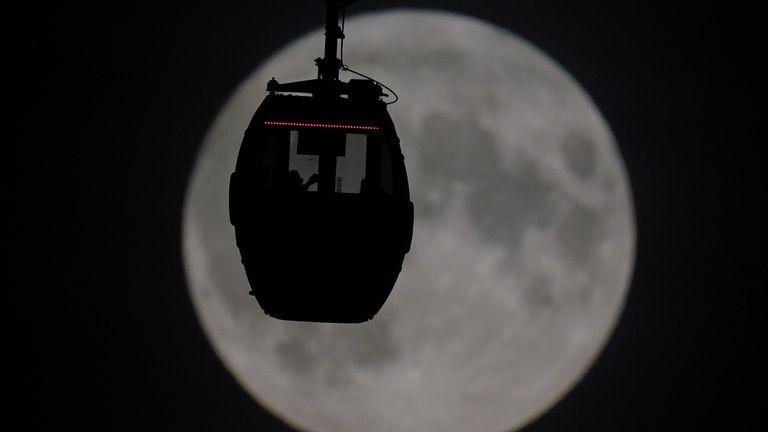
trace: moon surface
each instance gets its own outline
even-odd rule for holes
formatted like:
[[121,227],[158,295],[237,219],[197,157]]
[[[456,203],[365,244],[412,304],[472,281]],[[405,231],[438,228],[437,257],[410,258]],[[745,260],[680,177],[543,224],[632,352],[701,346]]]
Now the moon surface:
[[623,307],[634,259],[635,224],[625,170],[610,130],[584,90],[548,56],[508,31],[469,17],[442,12],[398,10],[347,19],[344,62],[395,89],[401,101],[389,107],[403,145],[416,215],[413,244],[391,297],[374,320],[358,325],[288,322],[266,317],[249,292],[227,212],[228,183],[247,123],[265,96],[266,81],[275,76],[281,83],[315,77],[313,59],[322,53],[323,30],[314,31],[283,48],[248,77],[220,110],[204,141],[189,186],[183,222],[183,251],[191,297],[210,343],[236,379],[259,403],[297,429],[316,432],[377,431],[499,432],[518,429],[548,410],[578,382],[608,340]]

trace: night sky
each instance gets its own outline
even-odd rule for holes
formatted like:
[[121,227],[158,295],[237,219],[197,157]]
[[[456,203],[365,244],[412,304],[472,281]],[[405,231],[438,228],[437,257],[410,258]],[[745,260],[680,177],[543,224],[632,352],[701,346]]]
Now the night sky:
[[[266,58],[286,43],[323,24],[323,4],[317,0],[270,2],[223,1],[168,4],[121,2],[89,9],[62,2],[50,7],[37,4],[5,17],[18,28],[5,38],[10,47],[10,105],[18,107],[12,121],[13,175],[12,240],[18,241],[16,290],[22,297],[7,300],[14,324],[11,330],[20,366],[12,371],[26,428],[74,426],[87,430],[288,431],[294,430],[258,406],[226,370],[205,339],[188,296],[181,253],[182,208],[192,165],[209,124],[234,88]],[[755,27],[747,23],[748,12],[724,5],[661,8],[642,2],[554,1],[402,1],[362,0],[348,8],[348,15],[397,7],[434,8],[470,15],[511,30],[551,56],[587,90],[613,131],[626,164],[634,197],[638,232],[635,268],[626,307],[615,333],[589,373],[571,393],[524,431],[629,431],[696,430],[706,427],[743,431],[757,419],[760,398],[748,394],[756,386],[755,355],[765,351],[765,340],[750,338],[745,330],[758,322],[748,308],[752,291],[765,288],[765,275],[754,279],[748,271],[757,267],[758,231],[753,228],[755,199],[743,186],[763,176],[751,168],[754,149],[766,140],[747,132],[757,115],[744,102],[753,98],[758,52],[750,43]],[[313,75],[312,59],[307,59],[308,75]]]

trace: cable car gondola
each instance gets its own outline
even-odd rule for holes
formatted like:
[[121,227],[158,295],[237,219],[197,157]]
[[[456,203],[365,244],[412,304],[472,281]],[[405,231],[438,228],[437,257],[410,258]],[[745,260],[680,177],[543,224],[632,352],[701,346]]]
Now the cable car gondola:
[[338,80],[342,63],[336,56],[337,40],[344,37],[338,26],[339,10],[352,2],[327,0],[325,58],[316,60],[319,73],[318,79],[280,84],[273,78],[267,85],[268,94],[254,115],[246,131],[230,182],[230,221],[234,225],[237,244],[253,295],[267,315],[283,320],[357,323],[372,319],[386,301],[398,277],[405,255],[410,249],[413,226],[413,205],[410,198],[404,161],[393,122],[387,111],[381,84],[369,79]]

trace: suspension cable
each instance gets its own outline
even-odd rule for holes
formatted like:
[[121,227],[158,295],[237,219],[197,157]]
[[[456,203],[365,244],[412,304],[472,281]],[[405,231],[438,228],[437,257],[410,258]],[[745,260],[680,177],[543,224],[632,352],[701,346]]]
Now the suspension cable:
[[390,102],[385,102],[385,104],[390,105],[396,103],[399,99],[397,93],[389,87],[377,80],[360,72],[351,69],[348,65],[344,63],[344,40],[345,38],[344,33],[345,25],[346,9],[345,5],[341,10],[342,15],[341,24],[341,30],[342,36],[340,44],[340,54],[341,70],[345,71],[350,72],[364,78],[374,82],[379,85],[391,92],[395,99]]

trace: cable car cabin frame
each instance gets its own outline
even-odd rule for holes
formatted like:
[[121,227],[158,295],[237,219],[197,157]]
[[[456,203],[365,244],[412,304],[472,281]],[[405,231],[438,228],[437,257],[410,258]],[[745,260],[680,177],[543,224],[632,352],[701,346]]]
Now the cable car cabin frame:
[[404,161],[395,129],[384,103],[375,95],[382,90],[370,80],[350,80],[348,97],[299,96],[273,93],[268,95],[255,114],[246,132],[230,182],[230,217],[251,290],[266,314],[279,319],[304,321],[357,323],[372,319],[386,301],[396,281],[412,239],[413,213]]

